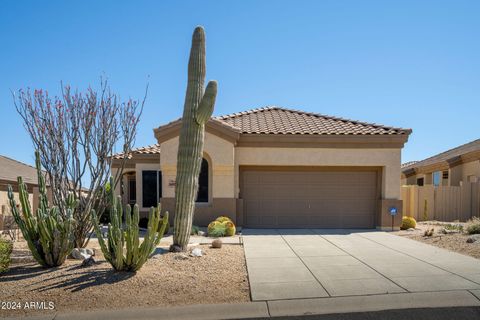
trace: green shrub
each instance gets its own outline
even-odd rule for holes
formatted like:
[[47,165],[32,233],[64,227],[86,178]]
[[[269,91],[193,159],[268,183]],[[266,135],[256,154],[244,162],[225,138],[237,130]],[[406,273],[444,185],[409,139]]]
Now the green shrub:
[[11,254],[13,249],[13,245],[12,242],[5,239],[0,238],[0,273],[2,273],[8,271],[11,259]]
[[400,228],[403,230],[406,230],[411,228],[415,228],[416,226],[416,220],[412,217],[408,216],[404,216],[402,219],[402,224]]
[[198,226],[194,225],[192,225],[191,234],[192,235],[198,235],[198,234],[200,230],[200,228]]
[[220,223],[220,224],[215,225],[210,231],[208,235],[211,237],[223,237],[225,236],[227,232],[227,228],[224,224]]
[[469,221],[466,230],[468,234],[480,234],[480,219],[474,217],[473,219]]
[[463,226],[459,224],[446,224],[445,226],[444,224],[444,229],[447,230],[456,231],[461,233],[462,231],[463,233]]

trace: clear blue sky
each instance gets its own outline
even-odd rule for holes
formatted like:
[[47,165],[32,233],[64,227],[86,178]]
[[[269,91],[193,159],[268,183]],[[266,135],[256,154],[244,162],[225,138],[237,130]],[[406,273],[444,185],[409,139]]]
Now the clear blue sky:
[[403,161],[420,159],[466,142],[479,138],[480,102],[480,1],[438,0],[426,1],[293,1],[37,1],[3,0],[0,5],[0,118],[1,138],[0,153],[28,163],[33,163],[33,150],[29,139],[13,106],[10,90],[25,87],[48,89],[50,93],[58,93],[61,80],[83,90],[90,84],[98,84],[100,75],[109,76],[111,87],[123,97],[141,97],[148,80],[150,88],[136,146],[155,143],[152,128],[179,117],[182,111],[186,81],[186,72],[191,34],[196,25],[204,25],[207,35],[207,79],[218,79],[219,91],[215,114],[225,114],[268,105],[275,105],[389,125],[410,128],[414,131],[403,152]]

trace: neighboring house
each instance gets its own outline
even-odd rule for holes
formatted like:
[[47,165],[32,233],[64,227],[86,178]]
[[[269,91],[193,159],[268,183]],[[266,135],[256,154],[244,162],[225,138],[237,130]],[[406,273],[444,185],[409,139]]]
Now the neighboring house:
[[17,177],[22,175],[24,183],[26,183],[29,194],[29,198],[31,206],[34,206],[34,200],[36,203],[36,198],[32,195],[38,190],[37,173],[36,168],[13,159],[0,155],[0,216],[0,229],[2,229],[3,223],[3,216],[10,215],[10,209],[7,191],[7,186],[11,184],[18,204],[18,186]]
[[468,143],[433,156],[424,160],[402,165],[402,185],[411,185],[460,186],[466,183],[476,183],[480,174],[480,139]]
[[[246,227],[281,228],[358,228],[391,227],[392,220],[389,210],[395,206],[401,213],[400,184],[401,151],[412,130],[384,126],[311,113],[274,107],[268,107],[211,118],[206,126],[204,153],[200,177],[194,224],[205,225],[219,215],[226,215],[234,219],[238,225]],[[122,194],[125,202],[139,204],[143,213],[160,200],[162,207],[173,215],[178,144],[181,123],[180,119],[154,129],[157,145],[132,150],[125,169],[123,183],[115,191]],[[112,170],[117,169],[120,155],[115,155]],[[394,221],[398,225],[401,214]]]

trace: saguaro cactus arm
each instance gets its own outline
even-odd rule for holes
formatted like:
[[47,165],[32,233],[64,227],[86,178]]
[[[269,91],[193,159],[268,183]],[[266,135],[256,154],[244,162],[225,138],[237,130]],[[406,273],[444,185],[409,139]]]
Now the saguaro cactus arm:
[[204,125],[210,118],[213,112],[217,93],[217,82],[213,80],[209,82],[206,89],[197,111],[195,119],[198,125]]

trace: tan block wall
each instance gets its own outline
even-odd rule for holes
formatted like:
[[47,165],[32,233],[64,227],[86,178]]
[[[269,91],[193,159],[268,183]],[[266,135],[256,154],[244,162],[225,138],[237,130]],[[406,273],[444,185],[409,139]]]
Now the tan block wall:
[[311,166],[373,166],[382,167],[382,189],[381,194],[383,199],[400,199],[401,157],[401,149],[363,149],[359,148],[355,149],[325,148],[320,149],[314,148],[262,148],[242,147],[235,150],[235,186],[236,184],[235,196],[238,197],[239,191],[239,167],[245,165]]
[[[211,188],[209,193],[210,199],[215,198],[235,198],[234,171],[234,145],[230,142],[210,133],[206,132],[205,137],[204,151],[205,157],[209,162],[210,183],[209,187]],[[177,156],[179,139],[177,137],[161,143],[160,167],[163,175],[163,198],[174,198],[175,187],[170,186],[170,181],[175,181],[176,177],[176,172]]]

